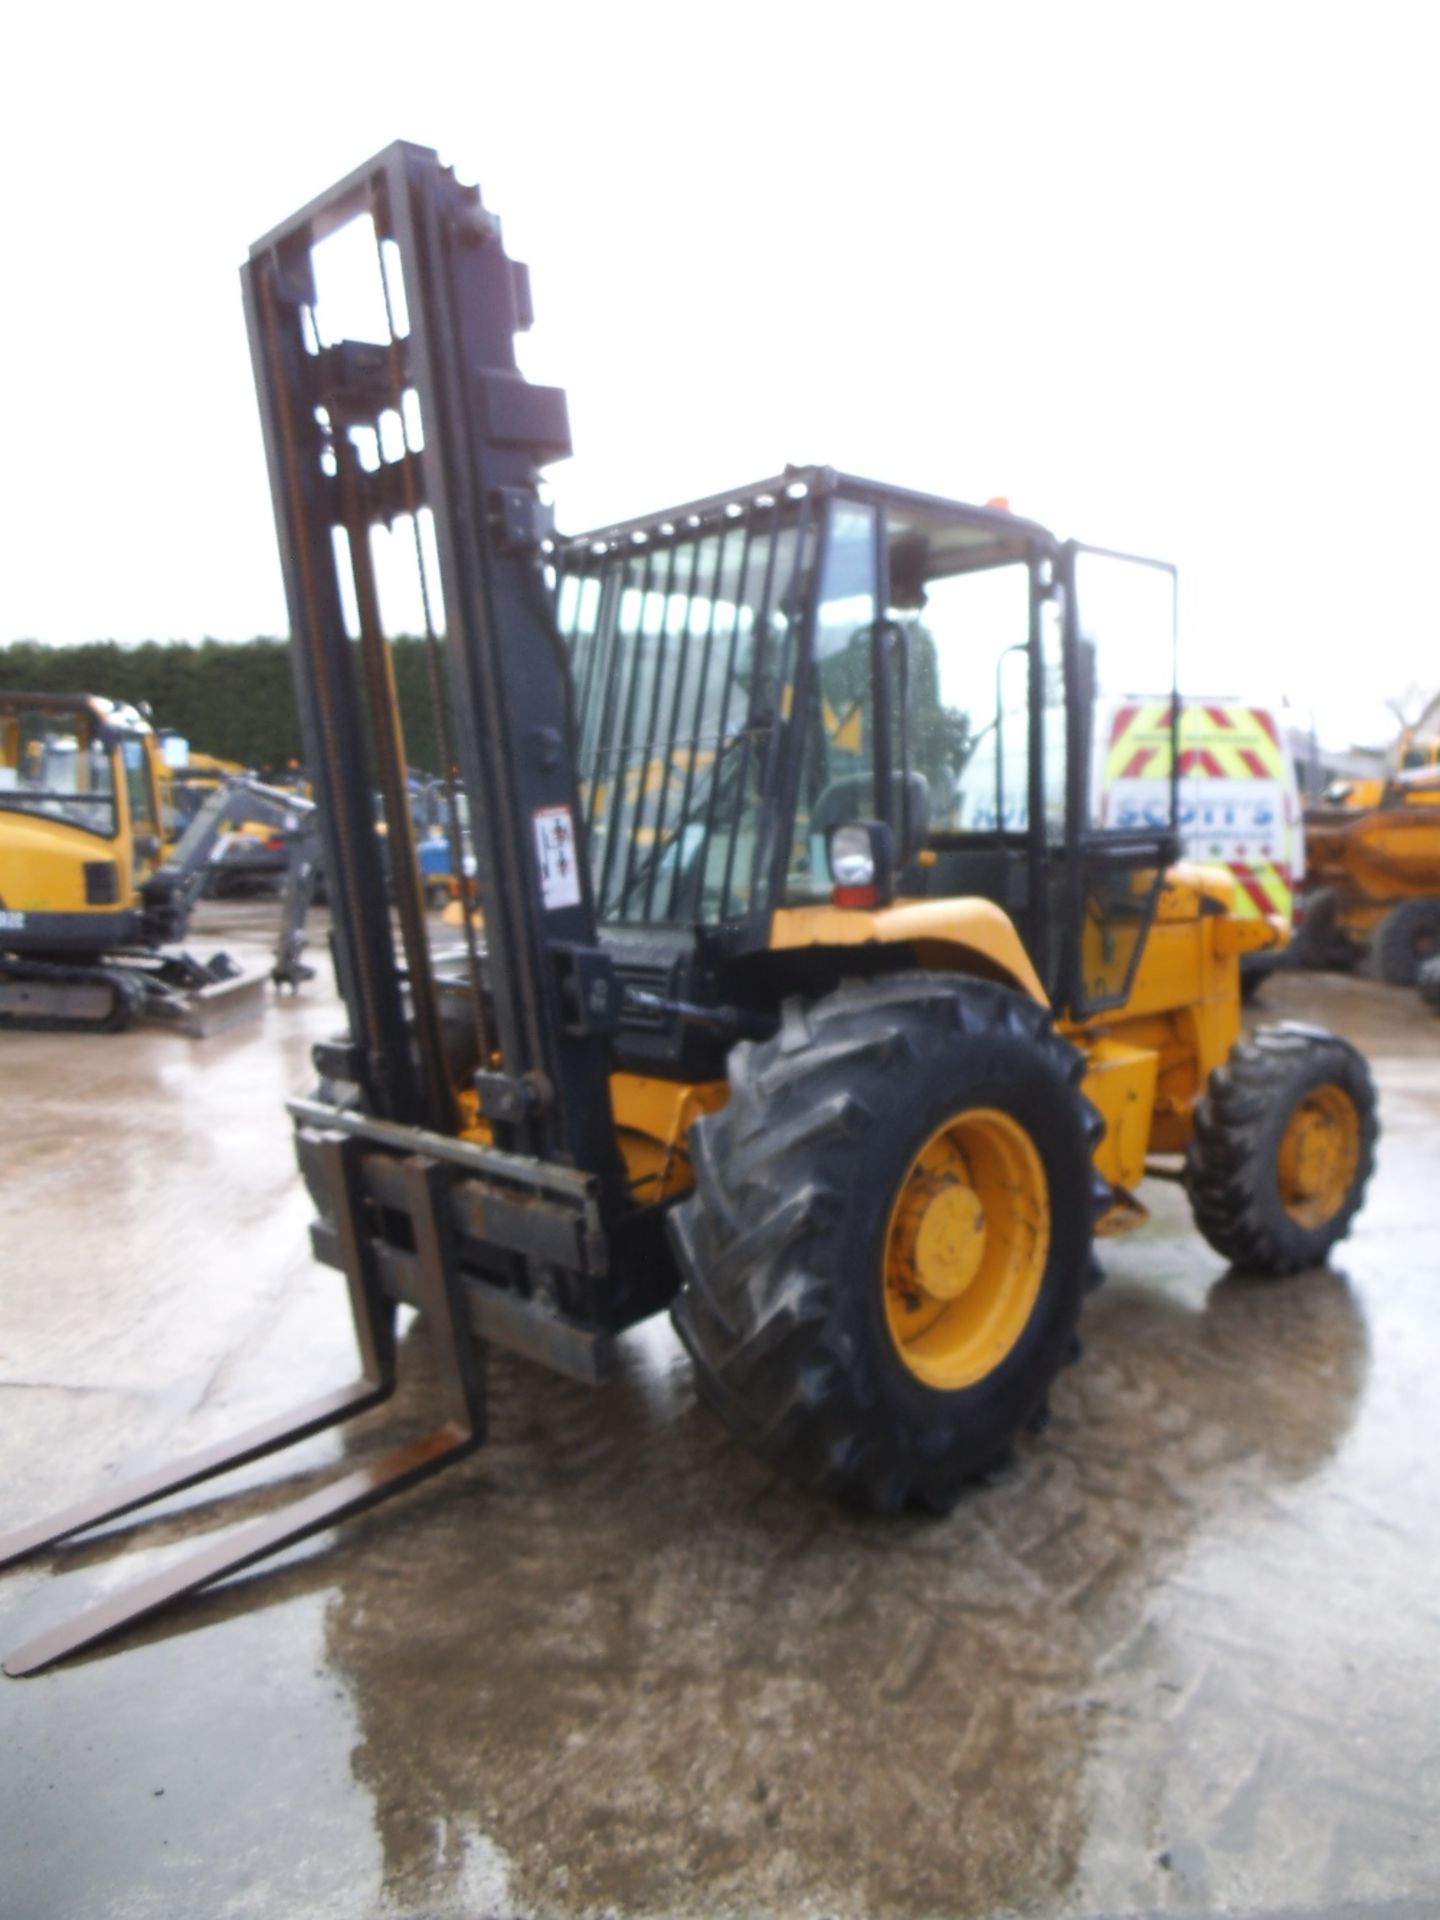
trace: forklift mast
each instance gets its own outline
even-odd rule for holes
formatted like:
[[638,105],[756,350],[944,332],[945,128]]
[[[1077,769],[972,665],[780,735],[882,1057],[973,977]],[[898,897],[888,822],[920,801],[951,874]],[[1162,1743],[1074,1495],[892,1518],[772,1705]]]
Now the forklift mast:
[[[444,1000],[470,1023],[475,1092],[497,1147],[586,1170],[598,1181],[602,1215],[615,1216],[624,1194],[611,1111],[606,1034],[615,1024],[618,989],[598,942],[575,767],[568,667],[543,573],[552,517],[540,494],[541,468],[571,451],[564,392],[531,384],[517,368],[514,335],[531,324],[528,270],[506,254],[499,223],[431,150],[398,142],[255,244],[243,272],[247,317],[281,550],[300,712],[317,791],[331,889],[337,974],[350,1017],[349,1045],[326,1062],[335,1076],[358,1083],[368,1116],[453,1136],[462,1125],[447,1049],[441,980],[428,938],[407,780],[407,757],[389,644],[396,635],[397,568],[409,575],[405,619],[418,612],[429,654],[430,695],[450,799],[466,796],[477,867],[479,917],[465,903],[465,973]],[[381,846],[373,794],[378,787],[390,858]],[[400,950],[386,902],[389,866]]]
[[[257,243],[241,272],[290,617],[298,699],[324,844],[337,974],[351,1025],[344,1041],[315,1050],[322,1079],[353,1083],[359,1097],[291,1102],[303,1170],[325,1199],[311,1241],[346,1280],[360,1371],[347,1386],[0,1538],[0,1567],[356,1416],[390,1399],[398,1380],[397,1300],[416,1304],[434,1352],[442,1409],[439,1425],[41,1634],[5,1660],[8,1674],[32,1673],[464,1459],[485,1437],[483,1346],[492,1339],[586,1380],[604,1377],[613,1330],[654,1309],[640,1260],[611,1261],[612,1231],[625,1235],[629,1210],[607,1075],[621,989],[598,943],[576,780],[569,672],[545,577],[549,517],[540,495],[540,468],[570,450],[563,393],[529,384],[515,365],[514,334],[531,320],[526,270],[506,255],[498,223],[429,150],[398,142]],[[479,914],[467,898],[460,970],[430,946],[391,641],[418,621],[429,656],[429,697],[456,838],[464,800],[476,855]],[[408,566],[409,603],[397,583],[397,553]]]

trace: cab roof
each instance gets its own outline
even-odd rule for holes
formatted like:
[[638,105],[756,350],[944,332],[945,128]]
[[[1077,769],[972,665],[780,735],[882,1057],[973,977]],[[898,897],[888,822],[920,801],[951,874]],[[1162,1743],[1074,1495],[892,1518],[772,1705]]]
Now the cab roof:
[[136,734],[149,734],[154,729],[134,705],[86,693],[58,692],[37,692],[25,690],[0,690],[0,711],[45,711],[77,714],[84,713],[104,729]]
[[907,533],[923,548],[925,577],[1000,565],[1038,553],[1056,553],[1061,543],[1047,527],[997,506],[970,504],[845,473],[823,466],[787,467],[782,474],[653,513],[570,536],[557,536],[557,547],[572,563],[607,554],[621,547],[642,548],[748,517],[758,508],[768,512],[784,501],[802,502],[807,496],[853,499],[886,508],[903,539]]

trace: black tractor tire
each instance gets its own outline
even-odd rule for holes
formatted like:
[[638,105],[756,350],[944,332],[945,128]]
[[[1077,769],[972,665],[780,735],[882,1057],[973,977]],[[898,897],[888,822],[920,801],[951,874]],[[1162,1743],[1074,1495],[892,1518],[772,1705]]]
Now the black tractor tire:
[[1440,897],[1420,896],[1401,902],[1389,910],[1378,926],[1373,945],[1377,969],[1383,979],[1394,984],[1416,985],[1421,965],[1440,954]]
[[1240,997],[1245,1006],[1253,1003],[1272,976],[1285,961],[1284,950],[1266,949],[1240,955],[1239,978]]
[[1293,929],[1287,955],[1289,965],[1310,970],[1348,971],[1357,966],[1363,951],[1342,929],[1339,922],[1340,898],[1337,889],[1325,887],[1305,896],[1303,910]]
[[[699,1392],[748,1447],[810,1487],[872,1510],[893,1511],[909,1503],[947,1512],[966,1482],[998,1466],[1022,1428],[1042,1426],[1052,1379],[1078,1351],[1076,1324],[1093,1275],[1093,1221],[1110,1196],[1091,1159],[1103,1123],[1079,1088],[1084,1059],[1053,1030],[1048,1011],[1017,991],[957,976],[915,973],[849,982],[819,1001],[789,1000],[773,1040],[739,1043],[729,1057],[730,1098],[723,1110],[697,1121],[688,1138],[696,1185],[668,1223],[684,1283],[671,1315],[695,1366]],[[1047,1190],[1050,1228],[1038,1290],[1010,1350],[973,1383],[943,1390],[919,1380],[886,1325],[884,1259],[893,1206],[921,1149],[953,1116],[995,1108],[1029,1137]]]
[[[1262,1277],[1279,1277],[1323,1265],[1333,1246],[1345,1236],[1364,1199],[1379,1131],[1374,1086],[1364,1059],[1350,1043],[1320,1030],[1288,1024],[1264,1029],[1235,1045],[1226,1063],[1215,1070],[1197,1107],[1183,1175],[1196,1226],[1211,1247],[1240,1271]],[[1335,1162],[1333,1197],[1286,1195],[1285,1142],[1303,1106],[1321,1127],[1345,1128],[1348,1144]]]
[[1440,1012],[1440,956],[1423,962],[1418,971],[1417,984],[1421,998],[1429,1006]]

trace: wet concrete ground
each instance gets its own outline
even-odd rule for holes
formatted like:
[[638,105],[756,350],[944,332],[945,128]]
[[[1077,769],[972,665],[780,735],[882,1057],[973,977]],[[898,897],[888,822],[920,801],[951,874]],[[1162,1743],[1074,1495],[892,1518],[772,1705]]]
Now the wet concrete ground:
[[[1400,989],[1313,976],[1272,983],[1263,1014],[1332,1024],[1363,1045],[1379,1078],[1385,1132],[1369,1207],[1331,1270],[1269,1285],[1227,1277],[1163,1185],[1147,1228],[1105,1248],[1109,1281],[1087,1311],[1087,1357],[1060,1382],[1050,1431],[945,1521],[856,1519],[796,1493],[741,1451],[695,1402],[685,1359],[663,1321],[629,1338],[619,1379],[597,1394],[502,1357],[492,1363],[492,1439],[477,1456],[432,1484],[64,1670],[0,1685],[0,1915],[38,1916],[501,1915],[1318,1915],[1440,1913],[1440,1312],[1440,1022]],[[0,1527],[19,1523],[104,1479],[209,1441],[349,1376],[340,1279],[311,1263],[282,1100],[309,1087],[308,1044],[337,1023],[323,982],[252,1026],[200,1043],[167,1034],[0,1038],[7,1144],[0,1190]],[[11,1647],[221,1524],[213,1499],[183,1495],[144,1536],[127,1527],[0,1581],[0,1642]],[[423,1423],[431,1406],[424,1336],[411,1328],[400,1407],[238,1475],[246,1516]],[[211,909],[243,934],[256,911]]]

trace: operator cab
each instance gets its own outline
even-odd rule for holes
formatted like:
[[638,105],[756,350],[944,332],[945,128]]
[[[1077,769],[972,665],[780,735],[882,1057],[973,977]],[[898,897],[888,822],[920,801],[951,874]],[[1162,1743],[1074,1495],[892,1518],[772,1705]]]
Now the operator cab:
[[760,485],[562,542],[555,552],[557,612],[575,682],[581,796],[599,920],[623,967],[670,971],[669,996],[684,997],[677,969],[692,945],[722,960],[768,949],[776,909],[878,906],[899,898],[985,898],[1012,917],[1048,991],[1079,1014],[1125,996],[1173,846],[1172,833],[1118,834],[1102,829],[1091,779],[1091,714],[1098,692],[1174,682],[1174,570],[1162,564],[1080,547],[999,506],[969,506],[820,469],[793,469]]
[[[156,826],[159,800],[145,745],[150,726],[133,707],[86,696],[16,693],[0,693],[0,807],[53,820],[105,838],[114,838],[126,823],[141,833]],[[116,797],[124,792],[127,818],[122,823]]]
[[0,692],[0,904],[7,947],[90,950],[101,933],[111,943],[137,937],[141,923],[134,892],[157,865],[161,848],[161,797],[151,727],[139,712],[126,704],[83,695]]

